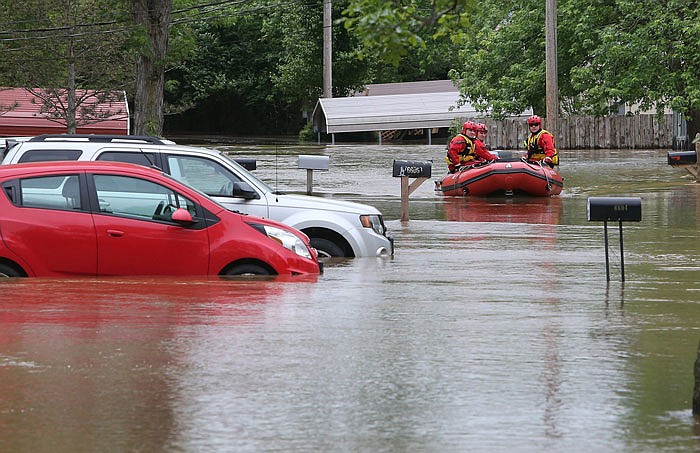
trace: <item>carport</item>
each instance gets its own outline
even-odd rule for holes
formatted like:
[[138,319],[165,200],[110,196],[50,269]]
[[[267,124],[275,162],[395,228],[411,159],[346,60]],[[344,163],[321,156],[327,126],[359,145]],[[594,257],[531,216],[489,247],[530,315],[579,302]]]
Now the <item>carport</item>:
[[[372,95],[361,94],[354,96],[338,98],[320,98],[313,112],[313,128],[320,144],[321,133],[330,134],[334,145],[336,133],[379,131],[379,141],[381,145],[381,131],[393,130],[424,129],[427,133],[428,144],[432,144],[432,128],[449,128],[456,118],[473,117],[477,116],[476,110],[469,104],[458,106],[459,92],[452,85],[442,84],[437,89],[441,91]],[[420,90],[420,86],[416,86],[415,90]],[[366,93],[372,93],[371,87]]]

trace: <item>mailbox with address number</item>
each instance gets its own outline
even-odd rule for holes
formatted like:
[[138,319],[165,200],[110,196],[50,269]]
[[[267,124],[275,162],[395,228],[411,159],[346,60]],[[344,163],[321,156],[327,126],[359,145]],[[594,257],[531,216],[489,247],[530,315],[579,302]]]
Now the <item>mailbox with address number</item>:
[[419,161],[393,160],[393,177],[425,178],[431,178],[431,172],[432,162],[428,161]]
[[641,221],[641,198],[635,197],[588,197],[588,221]]
[[[409,221],[409,195],[423,183],[431,177],[432,161],[427,161],[393,160],[393,177],[401,178],[401,221]],[[409,178],[415,179],[409,184]]]

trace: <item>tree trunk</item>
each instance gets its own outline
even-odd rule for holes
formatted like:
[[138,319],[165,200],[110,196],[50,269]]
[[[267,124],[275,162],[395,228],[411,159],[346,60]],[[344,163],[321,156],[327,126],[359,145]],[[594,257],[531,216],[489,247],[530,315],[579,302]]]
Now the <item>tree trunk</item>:
[[132,13],[136,24],[143,26],[148,40],[137,58],[136,79],[136,90],[134,104],[134,134],[159,136],[162,134],[164,117],[163,108],[163,97],[165,62],[168,44],[169,26],[172,7],[172,0],[132,0]]
[[68,45],[68,76],[67,85],[68,89],[67,94],[67,106],[65,119],[67,128],[67,133],[71,134],[75,134],[77,130],[76,115],[77,117],[76,92],[76,72],[74,59],[73,42],[72,38],[71,38]]

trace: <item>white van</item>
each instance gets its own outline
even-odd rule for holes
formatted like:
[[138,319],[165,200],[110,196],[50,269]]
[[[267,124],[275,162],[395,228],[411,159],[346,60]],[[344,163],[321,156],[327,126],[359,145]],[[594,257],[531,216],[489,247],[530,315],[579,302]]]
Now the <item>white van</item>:
[[244,168],[226,153],[204,148],[178,145],[171,141],[152,137],[141,136],[73,135],[60,134],[39,136],[17,140],[7,139],[2,164],[56,160],[102,160],[127,162],[157,167],[181,181],[207,194],[229,209],[279,221],[304,232],[321,257],[359,257],[392,256],[394,251],[392,238],[388,236],[382,215],[376,208],[363,204],[304,195],[279,194]]

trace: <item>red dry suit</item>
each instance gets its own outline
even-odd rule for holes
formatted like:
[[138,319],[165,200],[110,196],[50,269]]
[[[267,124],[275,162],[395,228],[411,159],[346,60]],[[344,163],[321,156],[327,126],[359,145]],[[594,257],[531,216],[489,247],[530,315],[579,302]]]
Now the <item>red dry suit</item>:
[[458,170],[460,166],[470,163],[478,163],[482,161],[494,160],[498,158],[487,150],[482,142],[475,138],[471,138],[462,134],[457,134],[448,145],[446,160],[449,172],[453,173]]
[[541,128],[538,132],[531,133],[525,143],[526,148],[528,153],[527,157],[528,161],[541,161],[548,157],[552,167],[559,164],[559,156],[554,144],[554,139],[553,134]]

